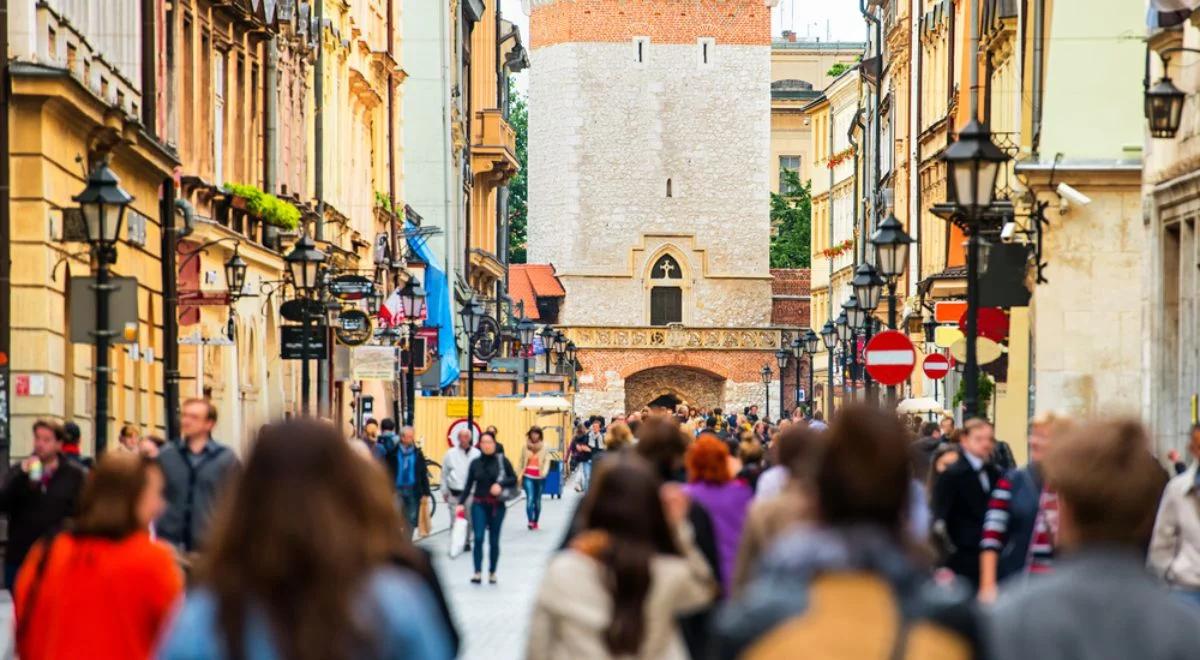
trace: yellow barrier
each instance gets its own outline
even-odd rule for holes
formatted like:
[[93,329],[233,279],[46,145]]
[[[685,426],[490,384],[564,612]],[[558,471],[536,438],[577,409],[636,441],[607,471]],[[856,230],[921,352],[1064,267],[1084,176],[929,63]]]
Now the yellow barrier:
[[[476,397],[474,401],[477,414],[475,421],[482,430],[492,425],[497,428],[498,439],[504,447],[505,453],[515,464],[525,443],[525,433],[532,425],[543,427],[547,447],[556,451],[570,439],[571,419],[570,413],[541,414],[518,408],[519,398]],[[440,463],[449,446],[448,433],[451,426],[460,419],[465,419],[466,397],[421,397],[416,400],[416,408],[414,412],[416,436],[426,457]]]

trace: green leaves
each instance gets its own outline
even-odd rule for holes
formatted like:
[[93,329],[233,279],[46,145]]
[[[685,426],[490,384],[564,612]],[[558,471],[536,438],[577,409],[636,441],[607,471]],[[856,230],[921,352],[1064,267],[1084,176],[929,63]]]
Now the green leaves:
[[770,214],[772,229],[770,249],[770,267],[775,268],[809,268],[811,261],[811,195],[809,183],[800,181],[798,172],[784,171],[780,194],[771,193]]
[[245,199],[247,212],[260,218],[268,224],[290,231],[298,228],[301,215],[300,210],[290,203],[280,199],[252,185],[226,182],[223,187],[228,194]]
[[526,263],[526,253],[528,212],[527,165],[528,114],[526,98],[521,95],[510,76],[510,115],[508,120],[516,135],[516,149],[520,170],[509,182],[508,212],[509,230],[508,236],[509,246],[509,263]]

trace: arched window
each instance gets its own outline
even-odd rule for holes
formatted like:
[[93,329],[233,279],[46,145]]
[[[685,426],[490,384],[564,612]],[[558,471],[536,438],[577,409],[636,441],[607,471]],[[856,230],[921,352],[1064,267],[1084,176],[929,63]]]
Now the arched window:
[[651,272],[651,279],[682,279],[682,271],[677,260],[670,255],[663,255],[655,264]]
[[654,327],[683,322],[683,273],[679,261],[671,254],[664,254],[654,264],[650,271],[650,324]]

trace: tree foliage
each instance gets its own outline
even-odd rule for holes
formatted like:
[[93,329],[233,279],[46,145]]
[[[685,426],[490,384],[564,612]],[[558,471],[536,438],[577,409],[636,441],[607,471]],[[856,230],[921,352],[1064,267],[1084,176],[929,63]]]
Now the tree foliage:
[[527,226],[528,216],[527,164],[528,112],[526,99],[517,89],[514,81],[510,77],[510,111],[509,122],[516,135],[516,154],[521,169],[509,182],[508,214],[509,226],[509,263],[526,263]]
[[809,268],[811,260],[811,192],[808,182],[801,183],[798,172],[786,171],[783,175],[783,183],[780,194],[771,193],[770,214],[773,231],[770,248],[770,264],[772,268]]

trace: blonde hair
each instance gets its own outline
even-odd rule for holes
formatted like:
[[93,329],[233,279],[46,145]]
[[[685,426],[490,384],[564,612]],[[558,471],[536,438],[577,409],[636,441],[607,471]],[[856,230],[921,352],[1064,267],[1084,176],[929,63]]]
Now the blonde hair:
[[628,425],[624,422],[615,422],[609,426],[606,438],[606,449],[612,451],[617,451],[633,444],[633,435]]

